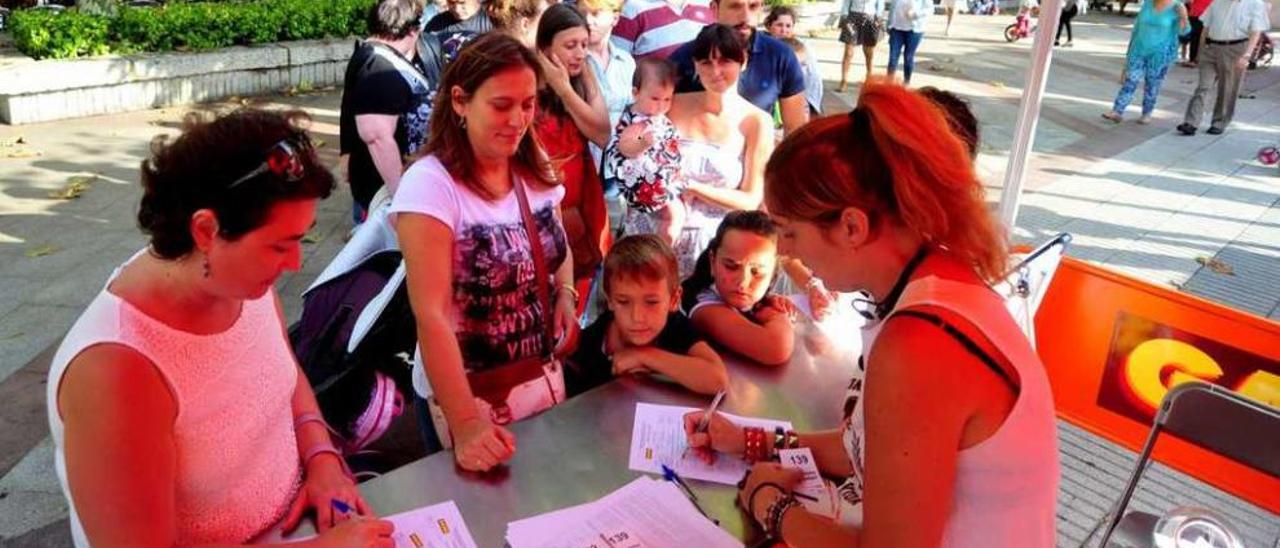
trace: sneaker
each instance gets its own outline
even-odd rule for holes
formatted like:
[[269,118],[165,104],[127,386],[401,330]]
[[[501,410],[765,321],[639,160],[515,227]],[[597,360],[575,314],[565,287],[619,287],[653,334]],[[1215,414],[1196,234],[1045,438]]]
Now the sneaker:
[[1061,43],[1059,41],[1055,41],[1054,44],[1055,47],[1060,46],[1061,46]]
[[1122,115],[1118,114],[1113,111],[1109,111],[1102,114],[1101,117],[1113,123],[1117,124],[1122,123],[1123,119]]
[[1142,115],[1137,121],[1137,123],[1145,125],[1150,124],[1152,120],[1152,115]]
[[1190,136],[1195,134],[1197,130],[1197,127],[1185,122],[1176,127],[1176,129],[1180,134]]
[[1074,46],[1073,41],[1069,40],[1062,46],[1069,48]]
[[1220,135],[1225,131],[1221,128],[1217,127],[1210,127],[1206,132],[1207,134],[1214,135]]

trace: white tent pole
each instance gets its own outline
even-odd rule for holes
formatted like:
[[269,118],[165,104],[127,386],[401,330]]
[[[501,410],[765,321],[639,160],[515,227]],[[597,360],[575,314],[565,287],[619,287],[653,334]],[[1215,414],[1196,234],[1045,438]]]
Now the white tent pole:
[[1001,222],[1011,231],[1015,225],[1021,193],[1025,178],[1028,158],[1032,149],[1045,86],[1052,59],[1053,41],[1060,17],[1062,0],[1044,0],[1041,6],[1038,29],[1033,35],[1031,66],[1027,73],[1004,181],[999,212]]

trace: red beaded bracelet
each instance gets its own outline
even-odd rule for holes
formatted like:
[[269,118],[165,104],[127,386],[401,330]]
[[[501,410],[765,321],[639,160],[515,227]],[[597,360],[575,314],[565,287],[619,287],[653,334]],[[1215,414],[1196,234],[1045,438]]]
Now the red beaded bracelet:
[[769,445],[766,434],[763,428],[755,427],[748,427],[743,429],[744,435],[744,459],[749,463],[753,463],[770,459]]

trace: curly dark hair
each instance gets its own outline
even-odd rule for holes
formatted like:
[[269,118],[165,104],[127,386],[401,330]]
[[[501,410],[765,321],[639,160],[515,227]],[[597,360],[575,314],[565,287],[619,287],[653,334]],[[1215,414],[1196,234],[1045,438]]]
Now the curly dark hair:
[[[269,111],[245,108],[212,119],[206,114],[191,112],[184,117],[181,135],[170,141],[166,135],[157,136],[151,143],[151,156],[141,163],[141,182],[144,190],[138,214],[139,227],[150,237],[150,248],[155,255],[171,261],[188,255],[195,248],[190,226],[192,215],[200,209],[212,209],[218,220],[221,238],[232,241],[265,224],[269,210],[277,202],[328,197],[334,186],[334,176],[317,160],[305,128],[311,117],[300,111]],[[267,153],[282,141],[289,143],[302,163],[301,177],[293,181],[266,171],[231,187],[233,183],[265,163]]]

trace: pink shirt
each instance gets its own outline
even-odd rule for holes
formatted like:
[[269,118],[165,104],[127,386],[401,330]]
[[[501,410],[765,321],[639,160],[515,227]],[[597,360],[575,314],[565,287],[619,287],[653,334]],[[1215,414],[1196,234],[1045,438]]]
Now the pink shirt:
[[211,335],[195,335],[174,329],[149,316],[104,288],[79,318],[61,344],[50,367],[47,388],[48,415],[55,447],[55,468],[69,506],[73,538],[77,546],[90,545],[78,517],[67,479],[64,428],[58,409],[58,387],[71,361],[88,347],[106,343],[124,345],[146,357],[165,380],[178,408],[173,428],[176,451],[175,511],[178,544],[219,543],[245,543],[281,519],[296,494],[302,477],[292,417],[292,398],[299,374],[276,307],[274,290],[258,299],[244,302],[240,318],[226,331]]

